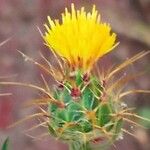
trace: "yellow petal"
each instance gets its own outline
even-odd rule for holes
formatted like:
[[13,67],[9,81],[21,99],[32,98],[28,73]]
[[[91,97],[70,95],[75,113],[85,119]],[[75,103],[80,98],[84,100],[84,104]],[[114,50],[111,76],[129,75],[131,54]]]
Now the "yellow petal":
[[87,71],[91,69],[94,63],[101,57],[112,50],[114,47],[116,39],[116,35],[115,33],[111,33],[111,28],[108,24],[100,22],[100,15],[96,9],[95,5],[94,4],[91,12],[85,12],[85,10],[83,6],[80,10],[75,10],[74,4],[72,4],[71,7],[71,11],[70,13],[66,7],[65,11],[66,12],[62,14],[62,20],[60,24],[58,20],[52,21],[50,17],[48,17],[48,25],[45,25],[46,29],[46,32],[44,36],[44,39],[47,45],[51,48],[61,57],[65,58],[68,62],[71,67],[77,69],[82,69],[83,71]]

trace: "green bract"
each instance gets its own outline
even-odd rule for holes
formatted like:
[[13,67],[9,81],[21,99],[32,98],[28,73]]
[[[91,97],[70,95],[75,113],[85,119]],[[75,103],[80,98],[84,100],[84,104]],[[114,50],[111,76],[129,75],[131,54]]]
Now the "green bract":
[[[55,104],[49,104],[49,110],[50,115],[49,126],[49,132],[54,136],[71,144],[71,149],[76,150],[88,150],[99,143],[101,145],[107,145],[111,144],[120,136],[121,132],[122,123],[122,119],[119,115],[115,115],[123,109],[119,101],[116,102],[111,96],[105,93],[105,88],[101,82],[98,78],[92,75],[83,75],[81,71],[77,71],[74,76],[68,78],[62,83],[56,87],[53,94],[55,99],[65,104],[63,108]],[[86,76],[87,80],[84,80]]]

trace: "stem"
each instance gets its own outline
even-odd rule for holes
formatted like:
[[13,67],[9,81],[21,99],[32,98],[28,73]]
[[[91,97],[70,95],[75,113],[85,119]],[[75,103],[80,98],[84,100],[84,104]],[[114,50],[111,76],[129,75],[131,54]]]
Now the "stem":
[[89,143],[84,143],[76,142],[72,142],[71,144],[70,142],[69,149],[70,150],[92,150],[92,149]]
[[90,144],[89,142],[85,143],[75,142],[76,141],[72,142],[69,144],[69,150],[108,150],[109,146],[110,148],[110,143],[106,143],[100,144],[97,145],[97,143],[95,146]]

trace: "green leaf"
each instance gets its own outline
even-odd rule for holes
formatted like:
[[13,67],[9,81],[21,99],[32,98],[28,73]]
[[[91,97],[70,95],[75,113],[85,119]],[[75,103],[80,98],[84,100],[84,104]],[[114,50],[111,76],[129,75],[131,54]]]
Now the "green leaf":
[[105,125],[110,121],[111,117],[110,116],[111,112],[111,108],[110,108],[109,104],[105,103],[103,104],[102,104],[98,110],[98,122],[100,126],[104,126]]
[[82,97],[82,103],[85,108],[89,110],[93,109],[91,108],[92,104],[90,104],[94,102],[91,100],[93,99],[93,95],[89,88],[87,87],[84,91]]
[[68,121],[68,113],[66,109],[58,109],[56,113],[56,117],[60,120],[64,121]]
[[80,104],[75,102],[71,102],[73,103],[69,104],[68,109],[68,121],[78,121],[82,116],[83,118],[83,113],[81,112],[82,110],[82,108]]
[[76,74],[76,83],[78,87],[83,81],[81,74],[81,71],[79,69]]
[[88,121],[84,121],[80,122],[80,123],[82,130],[82,132],[90,132],[92,129],[92,124]]
[[7,138],[4,142],[2,146],[2,150],[8,150],[9,138]]
[[48,106],[49,110],[49,112],[55,112],[56,111],[58,107],[54,104],[49,104],[49,108]]
[[72,99],[71,95],[70,94],[66,88],[65,88],[63,92],[62,92],[60,96],[61,100],[62,100],[66,103],[70,102]]
[[[95,95],[97,95],[97,97],[100,97],[101,96],[101,93],[103,91],[103,89],[99,81],[97,78],[93,77],[91,78],[92,82],[91,82],[91,89],[92,89],[92,91],[94,92]],[[101,92],[100,92],[101,91]]]

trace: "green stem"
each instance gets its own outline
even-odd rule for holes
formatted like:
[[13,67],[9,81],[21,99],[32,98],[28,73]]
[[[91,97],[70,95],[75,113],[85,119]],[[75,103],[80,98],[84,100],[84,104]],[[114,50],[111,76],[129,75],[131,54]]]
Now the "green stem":
[[71,142],[69,145],[69,150],[109,150],[107,149],[111,146],[110,145],[109,143],[105,143],[104,145],[104,142],[101,146],[101,144],[96,146],[97,145],[94,146],[93,144],[93,146],[89,143],[88,142],[86,143],[75,142]]
[[71,144],[70,142],[69,150],[92,150],[92,148],[91,148],[89,143],[84,143],[76,142],[72,142]]

